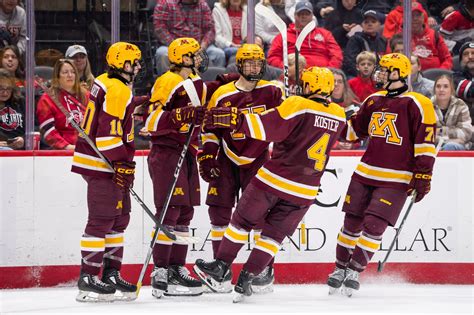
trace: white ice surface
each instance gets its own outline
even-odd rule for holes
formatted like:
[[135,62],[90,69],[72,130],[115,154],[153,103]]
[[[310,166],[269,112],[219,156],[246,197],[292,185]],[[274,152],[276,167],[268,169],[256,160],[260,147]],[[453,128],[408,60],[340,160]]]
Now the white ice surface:
[[274,293],[263,295],[253,295],[240,304],[232,304],[232,294],[205,294],[199,297],[179,298],[165,297],[159,300],[151,297],[151,287],[143,287],[137,300],[132,302],[115,302],[107,304],[91,303],[79,303],[74,300],[78,289],[69,287],[5,290],[0,290],[0,314],[22,313],[63,314],[72,313],[113,315],[118,313],[135,314],[194,314],[198,313],[215,314],[244,314],[248,313],[267,314],[281,313],[286,314],[349,314],[473,314],[473,286],[465,285],[424,285],[402,284],[367,284],[361,283],[361,290],[355,293],[353,297],[349,298],[338,295],[329,296],[325,285],[276,285]]

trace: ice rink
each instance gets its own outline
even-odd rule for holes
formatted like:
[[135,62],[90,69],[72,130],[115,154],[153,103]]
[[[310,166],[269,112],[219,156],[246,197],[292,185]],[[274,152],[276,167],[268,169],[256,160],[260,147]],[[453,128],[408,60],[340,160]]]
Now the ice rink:
[[56,313],[65,314],[72,313],[113,315],[118,313],[135,314],[141,313],[166,314],[194,314],[198,313],[215,314],[277,313],[290,314],[306,313],[317,314],[453,314],[473,314],[473,286],[467,285],[433,285],[391,284],[387,283],[379,284],[372,283],[368,284],[362,283],[360,291],[350,298],[339,295],[328,296],[326,285],[276,285],[274,293],[262,295],[255,295],[238,304],[232,304],[232,294],[205,294],[199,297],[187,298],[164,298],[157,300],[151,296],[151,287],[143,287],[138,299],[133,302],[116,302],[107,304],[91,303],[79,303],[74,300],[78,290],[73,287],[65,287],[7,290],[0,290],[0,314],[37,313],[47,314]]

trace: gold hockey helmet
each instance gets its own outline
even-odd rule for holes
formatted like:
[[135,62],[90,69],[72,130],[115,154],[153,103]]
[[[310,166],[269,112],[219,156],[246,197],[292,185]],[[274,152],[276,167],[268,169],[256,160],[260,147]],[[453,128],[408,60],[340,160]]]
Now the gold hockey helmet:
[[130,43],[124,42],[116,42],[110,46],[107,52],[106,59],[107,63],[111,68],[122,69],[127,61],[129,61],[133,67],[136,61],[139,61],[141,58],[141,52],[139,48],[135,45]]
[[316,67],[311,67],[303,71],[301,78],[303,92],[306,85],[309,85],[310,89],[310,94],[317,94],[323,96],[330,96],[334,89],[334,76],[332,72],[328,68]]
[[397,70],[401,79],[407,78],[411,73],[411,63],[408,57],[400,53],[390,53],[392,54],[387,54],[382,57],[379,62],[379,66],[387,68],[391,72]]
[[183,63],[183,56],[188,56],[192,58],[200,49],[200,45],[196,39],[187,37],[178,38],[171,42],[168,48],[168,58],[171,64],[182,65]]

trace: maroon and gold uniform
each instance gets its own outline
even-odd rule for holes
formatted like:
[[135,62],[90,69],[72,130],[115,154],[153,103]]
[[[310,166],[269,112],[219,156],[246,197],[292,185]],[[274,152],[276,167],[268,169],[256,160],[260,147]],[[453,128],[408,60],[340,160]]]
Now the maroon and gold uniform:
[[346,121],[344,110],[335,103],[324,104],[298,96],[291,96],[279,106],[259,114],[246,114],[240,116],[242,121],[236,132],[257,140],[274,142],[272,157],[258,171],[257,175],[251,180],[237,206],[223,239],[216,258],[230,264],[235,258],[239,250],[245,243],[251,229],[265,216],[265,219],[261,235],[244,266],[245,270],[255,275],[260,273],[279,250],[281,243],[285,237],[292,234],[310,206],[315,200],[320,183],[320,179],[327,164],[331,148],[341,133]]
[[[217,159],[220,171],[220,176],[209,183],[206,203],[209,207],[209,213],[211,224],[211,236],[214,253],[216,254],[225,231],[229,223],[237,195],[239,190],[244,190],[249,182],[255,175],[257,171],[269,157],[268,147],[269,142],[253,139],[244,134],[221,129],[211,131],[204,131],[201,136],[204,147],[214,144],[220,149]],[[235,85],[234,81],[220,87],[211,97],[208,108],[219,107],[237,107],[242,113],[260,113],[279,105],[282,100],[282,92],[280,88],[269,82],[260,80],[252,91],[240,91]]]
[[336,253],[336,264],[338,268],[344,269],[348,267],[359,272],[364,270],[374,253],[379,249],[383,233],[388,225],[395,225],[407,197],[407,188],[416,173],[431,177],[436,154],[434,142],[436,117],[431,101],[422,95],[414,92],[405,92],[395,96],[388,96],[386,90],[372,94],[366,99],[358,113],[349,120],[345,135],[347,140],[354,140],[358,138],[370,138],[367,149],[354,173],[346,195],[343,210],[346,214],[343,228],[339,231]]
[[[184,80],[182,76],[176,73],[168,71],[158,78],[153,86],[150,100],[152,108],[145,125],[151,136],[152,147],[148,159],[149,172],[153,183],[156,217],[158,218],[162,210],[168,190],[174,176],[174,171],[177,164],[190,128],[190,124],[185,124],[178,130],[172,123],[171,110],[193,105],[184,87]],[[182,167],[172,196],[163,223],[182,235],[186,235],[189,231],[189,225],[194,213],[193,206],[200,205],[200,198],[199,177],[195,158],[198,144],[198,128],[194,128],[191,144]],[[166,268],[170,265],[184,265],[187,252],[187,245],[175,244],[160,231],[153,252],[154,266]],[[189,78],[192,82],[200,101],[204,104],[206,97],[206,86],[199,76],[190,74]]]
[[[78,137],[73,158],[72,172],[82,174],[88,185],[87,193],[89,214],[88,222],[81,242],[82,264],[82,271],[94,275],[99,274],[103,259],[112,268],[120,270],[123,253],[124,232],[129,223],[131,206],[129,193],[119,189],[112,179],[114,173],[82,137]],[[121,77],[103,74],[97,77],[91,90],[90,99],[84,117],[82,126],[85,132],[96,145],[99,150],[111,163],[119,161],[132,161],[135,153],[133,119],[132,114],[134,109],[131,103],[133,95],[130,88]]]

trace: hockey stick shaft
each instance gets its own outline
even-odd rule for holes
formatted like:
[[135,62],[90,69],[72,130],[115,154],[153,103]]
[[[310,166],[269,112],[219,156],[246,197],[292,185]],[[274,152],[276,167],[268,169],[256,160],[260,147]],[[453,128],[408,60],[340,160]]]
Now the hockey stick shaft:
[[[396,228],[396,233],[390,245],[387,253],[384,259],[383,260],[378,262],[378,266],[377,270],[378,272],[382,272],[385,265],[390,255],[391,254],[400,234],[406,220],[415,202],[416,196],[417,195],[416,191],[413,191],[409,205],[399,226],[397,230]],[[436,155],[437,155],[445,139],[441,138],[438,143],[437,147],[436,148]]]
[[[51,96],[52,101],[54,102],[56,106],[65,116],[67,120],[71,125],[83,138],[110,170],[114,171],[113,167],[109,160],[103,155],[89,136],[85,132],[79,124],[75,121],[73,116],[64,108],[54,96]],[[129,187],[129,192],[139,204],[142,208],[156,224],[159,224],[153,214],[143,201],[133,189],[134,188]],[[176,236],[172,233],[166,228],[162,227],[165,234],[171,239],[176,240]],[[46,91],[48,90],[45,86],[40,84],[41,88]]]
[[142,268],[137,282],[137,286],[136,297],[138,297],[146,271],[152,256],[154,246],[155,246],[160,228],[162,227],[162,223],[165,215],[169,206],[170,201],[178,179],[180,171],[189,147],[191,141],[194,128],[194,124],[191,124],[189,132],[181,153],[176,167],[174,173],[173,181],[168,191],[162,210],[158,219],[159,224],[156,225],[154,231],[153,235],[144,264]]
[[313,20],[304,27],[301,32],[298,36],[295,43],[295,79],[297,91],[302,92],[300,91],[299,82],[299,56],[303,42],[308,35],[310,33],[315,29],[316,25],[316,24],[315,20]]

